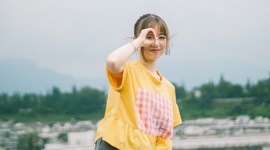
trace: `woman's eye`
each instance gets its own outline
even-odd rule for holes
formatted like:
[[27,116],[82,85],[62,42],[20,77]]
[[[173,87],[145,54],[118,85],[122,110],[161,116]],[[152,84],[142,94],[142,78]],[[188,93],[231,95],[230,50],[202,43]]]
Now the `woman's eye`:
[[148,36],[147,38],[148,40],[152,40],[154,38],[152,36]]
[[166,39],[166,37],[164,36],[159,36],[159,39],[162,40]]

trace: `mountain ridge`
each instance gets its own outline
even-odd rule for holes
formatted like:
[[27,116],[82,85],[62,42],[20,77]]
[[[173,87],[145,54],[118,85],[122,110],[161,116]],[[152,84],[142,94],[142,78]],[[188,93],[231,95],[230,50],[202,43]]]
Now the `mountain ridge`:
[[[67,74],[59,73],[53,70],[47,68],[43,68],[39,66],[33,61],[25,59],[0,59],[0,93],[13,93],[17,92],[22,93],[41,93],[50,92],[53,87],[58,87],[62,91],[71,91],[73,87],[79,88],[87,86],[101,90],[107,91],[109,84],[106,77],[90,78],[76,78]],[[221,76],[234,84],[238,84],[245,85],[249,80],[252,84],[264,78],[268,77],[268,72],[265,72],[266,68],[262,67],[253,66],[250,64],[242,63],[235,61],[229,61],[221,62],[223,61],[209,62],[204,61],[198,62],[188,61],[178,64],[173,60],[163,60],[158,64],[158,68],[162,75],[170,81],[179,85],[184,85],[188,91],[189,90],[204,83],[211,82],[217,83]]]
[[54,87],[58,87],[62,91],[71,91],[73,86],[80,88],[86,86],[88,86],[102,90],[106,88],[108,83],[106,78],[97,78],[93,79],[87,78],[75,78],[69,75],[56,72],[47,68],[42,68],[33,62],[29,60],[21,59],[0,59],[0,93],[41,93],[48,92]]

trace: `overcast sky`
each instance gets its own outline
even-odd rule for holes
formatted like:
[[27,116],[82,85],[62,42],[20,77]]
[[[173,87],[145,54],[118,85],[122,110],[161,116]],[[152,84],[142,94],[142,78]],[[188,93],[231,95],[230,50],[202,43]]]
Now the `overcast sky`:
[[[133,27],[136,20],[142,15],[146,13],[153,13],[159,15],[167,22],[172,36],[171,55],[162,57],[160,65],[164,75],[168,75],[170,80],[189,84],[189,80],[199,80],[191,84],[199,84],[213,78],[219,78],[220,73],[227,75],[229,79],[235,82],[241,82],[245,81],[249,78],[254,81],[268,76],[270,69],[270,0],[170,0],[166,1],[162,0],[119,0],[115,1],[101,0],[0,0],[0,59],[12,58],[27,59],[35,62],[41,67],[47,68],[76,77],[85,77],[92,78],[105,76],[105,59],[109,53],[123,44],[129,42],[133,34]],[[166,73],[166,67],[181,71],[181,72]],[[233,62],[231,65],[240,67],[233,69],[228,69],[228,62]],[[200,78],[196,77],[200,73],[205,74],[208,72],[207,76]],[[203,66],[209,66],[211,63],[211,67],[204,70]],[[249,66],[245,68],[241,72],[241,66]],[[215,68],[221,68],[219,71]],[[196,68],[197,65],[202,67]]]

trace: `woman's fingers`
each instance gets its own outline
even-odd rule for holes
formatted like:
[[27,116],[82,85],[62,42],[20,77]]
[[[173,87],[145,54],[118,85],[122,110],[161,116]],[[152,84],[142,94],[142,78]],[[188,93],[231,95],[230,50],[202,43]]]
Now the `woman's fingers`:
[[143,29],[141,32],[141,34],[142,38],[147,39],[154,39],[152,40],[156,39],[156,33],[154,29],[152,28],[146,28],[148,29]]
[[155,40],[157,36],[156,37],[156,33],[154,29],[152,28],[147,28],[149,29],[147,35],[152,36],[152,39]]
[[151,45],[152,44],[157,40],[157,38],[155,30],[152,28],[148,28],[141,30],[139,37],[135,40],[135,44],[136,42],[138,46],[138,48]]
[[151,45],[154,41],[155,43],[155,41],[157,37],[156,38],[156,33],[154,29],[152,28],[146,28],[148,29],[143,29],[141,32],[141,37],[143,40],[142,39],[143,45],[144,46]]

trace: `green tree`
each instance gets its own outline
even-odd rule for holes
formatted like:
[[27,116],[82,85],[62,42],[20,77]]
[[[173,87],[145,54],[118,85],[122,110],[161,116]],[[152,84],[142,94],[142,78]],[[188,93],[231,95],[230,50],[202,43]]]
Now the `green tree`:
[[27,133],[19,136],[18,140],[17,149],[20,150],[40,150],[44,148],[44,145],[41,138],[40,139],[38,135],[35,131],[34,133]]
[[21,107],[22,109],[23,104],[21,99],[22,99],[20,94],[19,93],[15,93],[15,94],[11,96],[8,100],[7,106],[8,110],[7,108],[6,113],[11,114],[18,113],[18,111]]
[[60,133],[58,136],[58,140],[63,143],[65,143],[69,140],[68,139],[67,133]]
[[222,98],[228,98],[230,97],[228,93],[230,92],[232,85],[232,84],[224,79],[223,75],[221,75],[220,80],[217,86],[217,97]]
[[201,91],[201,98],[205,100],[210,101],[217,97],[217,89],[213,82],[208,82],[210,83],[204,84],[198,89]]
[[3,94],[0,95],[0,114],[6,113],[8,108],[7,109],[8,102],[8,98],[9,98],[8,94],[3,93]]
[[229,98],[236,97],[243,97],[244,95],[243,91],[244,93],[244,91],[241,85],[233,85],[229,88],[231,89],[228,89],[227,97],[231,97]]
[[172,84],[176,87],[175,88],[176,99],[184,99],[186,97],[186,93],[187,93],[184,85],[179,86],[175,83]]
[[256,85],[251,88],[251,93],[256,97],[256,101],[254,102],[259,103],[270,104],[270,79],[267,79],[259,81]]

